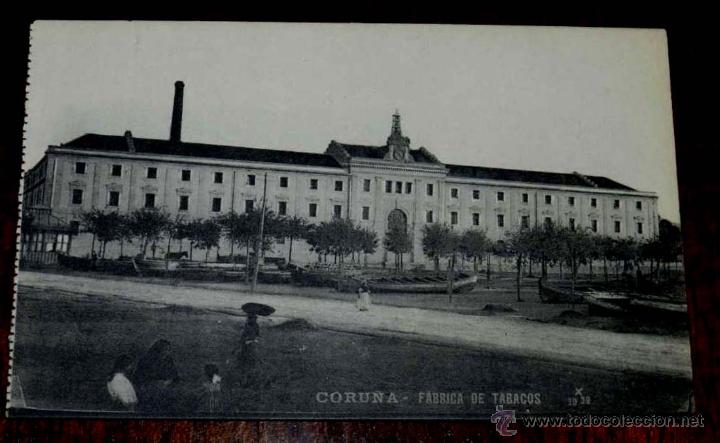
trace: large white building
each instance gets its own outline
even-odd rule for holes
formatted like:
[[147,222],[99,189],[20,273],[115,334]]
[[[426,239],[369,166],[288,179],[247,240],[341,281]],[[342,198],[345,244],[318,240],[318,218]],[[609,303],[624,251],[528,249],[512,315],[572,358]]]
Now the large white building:
[[[170,138],[166,140],[138,138],[127,132],[123,136],[87,134],[66,143],[49,147],[40,162],[24,174],[23,213],[35,215],[35,224],[47,227],[23,239],[23,251],[68,251],[68,242],[72,240],[71,255],[86,255],[89,251],[89,235],[81,233],[70,238],[71,230],[63,231],[62,226],[77,226],[82,212],[95,208],[127,213],[139,208],[161,208],[173,215],[192,219],[213,217],[230,211],[243,212],[260,202],[263,192],[263,176],[267,172],[267,203],[277,214],[302,217],[314,223],[336,216],[346,217],[377,232],[381,240],[392,215],[404,220],[414,237],[414,247],[409,259],[410,263],[426,263],[421,244],[421,228],[428,223],[445,223],[459,230],[474,228],[486,230],[491,239],[502,239],[510,230],[552,221],[560,225],[589,228],[597,233],[620,237],[648,238],[658,234],[657,197],[655,193],[639,191],[605,177],[589,176],[578,173],[553,173],[445,164],[425,148],[412,149],[410,139],[402,134],[400,116],[393,115],[390,134],[385,144],[375,146],[355,145],[332,141],[322,154],[181,142],[183,83],[177,81]],[[299,261],[315,260],[306,248],[295,246],[293,257]],[[388,258],[380,246],[370,261],[381,262]],[[275,245],[272,255],[287,256],[286,244]]]

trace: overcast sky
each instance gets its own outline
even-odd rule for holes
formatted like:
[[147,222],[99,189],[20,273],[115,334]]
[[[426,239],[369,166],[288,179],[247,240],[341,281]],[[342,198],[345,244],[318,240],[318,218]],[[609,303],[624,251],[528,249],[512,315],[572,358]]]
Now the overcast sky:
[[413,147],[425,146],[443,162],[607,176],[635,188],[659,193],[659,215],[678,223],[679,217],[666,38],[664,31],[652,30],[394,25],[358,25],[107,22],[35,22],[32,31],[25,160],[32,166],[50,144],[64,143],[85,133],[121,134],[128,129],[137,137],[168,138],[174,81],[182,79],[186,83],[182,137],[187,141],[315,152],[323,152],[330,140],[362,144],[384,145],[396,107],[402,115],[403,132],[411,138]]

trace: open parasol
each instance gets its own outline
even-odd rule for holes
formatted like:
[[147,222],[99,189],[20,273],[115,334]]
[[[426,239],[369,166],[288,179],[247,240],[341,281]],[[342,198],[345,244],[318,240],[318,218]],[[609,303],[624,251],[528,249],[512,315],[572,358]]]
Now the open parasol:
[[245,303],[241,308],[245,313],[250,314],[262,316],[268,316],[275,312],[275,308],[268,305],[256,303]]

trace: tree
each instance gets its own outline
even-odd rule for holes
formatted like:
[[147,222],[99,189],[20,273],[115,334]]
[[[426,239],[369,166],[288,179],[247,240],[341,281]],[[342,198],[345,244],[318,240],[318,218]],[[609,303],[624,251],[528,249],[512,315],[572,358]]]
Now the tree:
[[208,263],[209,252],[212,247],[219,247],[219,240],[220,242],[222,228],[216,219],[205,219],[194,225],[192,233],[191,233],[194,237],[195,244],[202,249],[205,249],[205,262]]
[[559,232],[559,228],[554,223],[550,222],[542,225],[530,228],[527,233],[525,238],[528,243],[528,259],[541,263],[541,278],[547,278],[547,266],[556,263],[561,255],[561,244],[558,240]]
[[562,249],[564,259],[571,269],[571,294],[574,294],[575,287],[579,265],[587,262],[591,255],[594,248],[594,242],[592,236],[586,230],[577,229],[562,228],[558,230],[558,236],[563,246]]
[[100,243],[100,257],[104,258],[107,243],[121,238],[121,217],[116,211],[106,213],[97,209],[82,213],[81,218],[85,231],[93,234],[92,238],[91,251],[95,252],[95,244],[96,238]]
[[401,271],[403,268],[403,254],[411,251],[412,247],[412,238],[405,225],[401,223],[393,223],[391,222],[388,227],[383,243],[385,249],[390,252],[394,253],[395,257],[395,267],[396,271]]
[[301,217],[295,216],[282,219],[280,227],[283,236],[289,240],[288,264],[292,262],[293,240],[303,238],[308,228],[307,220]]
[[422,246],[424,254],[433,260],[435,272],[439,272],[439,264],[440,258],[446,255],[449,237],[451,231],[448,226],[435,223],[434,224],[426,225],[423,228]]
[[126,215],[120,215],[119,224],[117,228],[118,230],[118,239],[120,243],[120,258],[124,257],[124,247],[125,243],[132,243],[134,236],[130,217]]
[[369,228],[363,228],[358,230],[359,234],[359,251],[364,254],[364,266],[367,266],[367,254],[373,254],[376,250],[378,245],[378,241],[377,234]]
[[520,229],[507,234],[508,238],[505,244],[506,248],[508,254],[514,257],[516,273],[516,293],[518,302],[523,301],[520,295],[520,285],[522,277],[522,272],[523,266],[530,257],[533,246],[534,239],[532,230],[524,228]]
[[169,214],[164,211],[153,208],[144,208],[133,211],[128,218],[130,229],[134,236],[141,238],[141,247],[142,255],[145,257],[149,243],[158,241],[166,228],[171,222]]
[[485,231],[479,230],[468,230],[463,233],[460,245],[460,250],[464,256],[473,261],[473,269],[476,274],[478,271],[478,265],[491,247],[491,242],[488,238]]

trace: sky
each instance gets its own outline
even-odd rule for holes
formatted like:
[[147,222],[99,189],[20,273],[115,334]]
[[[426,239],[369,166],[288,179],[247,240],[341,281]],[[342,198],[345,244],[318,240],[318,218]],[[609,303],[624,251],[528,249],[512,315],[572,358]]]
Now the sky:
[[411,139],[413,148],[426,147],[443,162],[450,163],[607,176],[639,190],[657,192],[659,216],[679,223],[679,212],[666,33],[662,30],[426,25],[306,24],[153,22],[36,22],[32,25],[25,149],[26,169],[37,162],[48,146],[67,142],[86,133],[121,134],[130,129],[135,137],[168,139],[175,80],[186,82],[182,137],[184,141],[323,153],[331,139],[347,143],[382,145],[389,134],[392,114],[397,108],[402,116],[403,133]]

